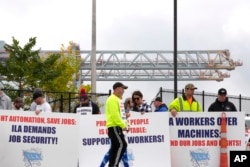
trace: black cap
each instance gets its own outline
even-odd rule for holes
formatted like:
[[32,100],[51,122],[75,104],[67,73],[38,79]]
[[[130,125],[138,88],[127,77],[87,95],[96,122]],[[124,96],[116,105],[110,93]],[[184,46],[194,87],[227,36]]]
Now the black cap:
[[156,97],[154,101],[157,101],[162,102],[162,98],[160,97]]
[[34,90],[33,96],[33,100],[34,100],[39,97],[42,97],[43,95],[43,93],[41,89],[37,88]]
[[120,82],[116,82],[113,86],[113,90],[114,90],[119,87],[121,87],[125,89],[129,88],[127,87],[129,86],[126,86]]
[[227,94],[227,90],[224,88],[222,88],[218,90],[218,94],[221,95],[226,95]]

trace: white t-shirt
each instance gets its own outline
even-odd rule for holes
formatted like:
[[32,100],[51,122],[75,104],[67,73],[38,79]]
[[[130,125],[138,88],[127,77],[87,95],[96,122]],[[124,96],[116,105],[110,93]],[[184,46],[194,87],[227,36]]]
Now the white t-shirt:
[[36,109],[37,104],[33,101],[30,106],[30,111],[35,111]]
[[36,106],[36,110],[40,110],[42,112],[52,112],[52,109],[49,103],[47,102],[42,103],[44,104],[38,105]]

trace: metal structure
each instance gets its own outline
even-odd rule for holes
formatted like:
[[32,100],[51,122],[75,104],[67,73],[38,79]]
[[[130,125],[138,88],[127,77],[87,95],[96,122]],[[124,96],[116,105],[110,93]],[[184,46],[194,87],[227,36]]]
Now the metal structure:
[[[173,51],[96,51],[96,81],[169,81],[173,81],[174,77],[173,58]],[[233,60],[230,56],[229,50],[203,50],[193,51],[178,51],[177,60],[178,60],[177,69],[177,76],[179,81],[192,81],[194,80],[207,81],[211,80],[216,81],[222,81],[226,78],[230,77],[229,71],[234,70],[236,67],[244,65],[242,62]],[[83,81],[91,81],[91,69],[92,65],[91,56],[91,51],[80,51],[82,61],[80,69],[80,76],[79,80],[82,84]],[[0,50],[0,61],[4,61],[8,56],[6,52]],[[61,51],[41,51],[42,54],[59,52]]]
[[[96,81],[115,81],[117,80],[122,81],[173,81],[174,77],[173,58],[173,51],[96,51]],[[177,69],[178,81],[199,80],[209,81],[208,80],[222,81],[226,78],[231,77],[228,71],[235,70],[236,66],[241,66],[244,64],[239,61],[234,61],[230,56],[229,50],[211,50],[205,51],[199,50],[201,51],[178,51],[177,59],[178,61]],[[91,81],[91,51],[81,51],[82,62],[80,71],[81,75],[80,80],[83,81]]]

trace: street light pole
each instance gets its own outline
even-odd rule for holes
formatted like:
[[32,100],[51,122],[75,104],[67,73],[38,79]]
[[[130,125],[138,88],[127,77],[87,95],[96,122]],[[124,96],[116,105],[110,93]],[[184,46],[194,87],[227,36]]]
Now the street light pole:
[[92,95],[91,98],[93,102],[96,102],[96,0],[92,0],[92,42],[91,59],[91,91]]
[[177,0],[174,0],[174,52],[173,56],[174,62],[174,98],[176,98],[178,94],[177,93],[178,90],[177,85]]

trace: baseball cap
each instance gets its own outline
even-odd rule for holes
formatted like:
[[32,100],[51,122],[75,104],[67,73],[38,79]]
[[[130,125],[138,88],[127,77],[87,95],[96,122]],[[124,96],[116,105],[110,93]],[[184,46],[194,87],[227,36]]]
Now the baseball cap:
[[189,83],[187,85],[186,83],[185,89],[196,89],[198,88],[193,85],[195,84]]
[[39,97],[42,97],[43,95],[43,93],[41,89],[37,88],[34,90],[33,96],[33,100],[34,100]]
[[114,90],[119,87],[123,87],[125,89],[129,88],[127,87],[129,86],[126,86],[120,82],[116,82],[113,86],[113,90]]
[[154,101],[157,101],[162,102],[162,98],[160,97],[156,97]]
[[225,88],[221,88],[218,90],[218,94],[222,95],[221,94],[227,95],[225,94],[227,94],[227,90]]

